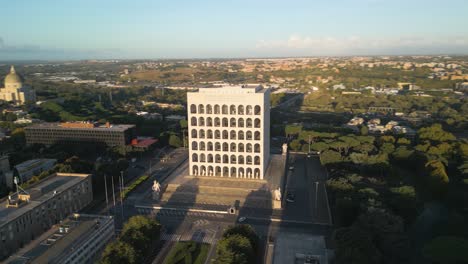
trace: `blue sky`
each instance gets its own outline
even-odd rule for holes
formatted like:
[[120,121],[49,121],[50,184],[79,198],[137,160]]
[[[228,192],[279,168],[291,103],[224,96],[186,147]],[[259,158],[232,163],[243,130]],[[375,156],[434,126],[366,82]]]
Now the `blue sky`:
[[166,0],[15,0],[1,1],[0,24],[0,60],[19,59],[77,59],[100,58],[179,58],[314,56],[323,55],[430,54],[468,54],[468,1],[464,0],[307,0],[198,0]]

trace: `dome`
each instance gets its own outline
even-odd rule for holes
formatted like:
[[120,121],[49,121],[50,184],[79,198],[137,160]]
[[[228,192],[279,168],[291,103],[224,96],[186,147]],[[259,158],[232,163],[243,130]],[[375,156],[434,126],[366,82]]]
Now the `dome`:
[[7,84],[11,84],[22,83],[23,81],[23,77],[21,75],[17,74],[14,68],[14,66],[11,66],[10,72],[5,78],[5,85]]

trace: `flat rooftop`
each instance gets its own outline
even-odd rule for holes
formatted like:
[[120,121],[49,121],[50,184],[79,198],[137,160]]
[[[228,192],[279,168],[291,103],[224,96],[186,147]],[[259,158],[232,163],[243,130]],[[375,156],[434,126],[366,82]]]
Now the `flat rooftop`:
[[14,167],[21,172],[26,170],[26,171],[41,165],[45,163],[54,163],[58,160],[54,159],[32,159],[19,164]]
[[[21,202],[18,207],[7,207],[8,200],[6,198],[0,201],[0,228],[11,221],[40,205],[45,201],[53,197],[55,192],[58,194],[70,188],[89,176],[91,175],[89,174],[61,173],[56,173],[25,190],[30,196],[29,202]],[[17,201],[18,198],[16,194],[10,196]]]
[[114,220],[112,216],[89,215],[81,214],[75,214],[65,220],[60,224],[54,226],[46,233],[30,243],[5,262],[12,264],[35,263],[53,263],[59,260],[60,255],[69,253],[86,240],[92,233],[97,232],[100,226],[103,226]]
[[125,124],[113,124],[108,127],[105,124],[99,125],[92,127],[65,127],[60,123],[39,123],[27,127],[25,128],[26,130],[31,129],[44,129],[65,130],[78,130],[111,131],[120,131],[122,132],[131,128],[135,127],[135,125]]
[[261,85],[255,85],[251,86],[245,85],[231,85],[227,86],[218,87],[210,88],[199,88],[198,93],[213,94],[241,94],[260,93],[265,93],[268,89],[269,88],[265,88]]

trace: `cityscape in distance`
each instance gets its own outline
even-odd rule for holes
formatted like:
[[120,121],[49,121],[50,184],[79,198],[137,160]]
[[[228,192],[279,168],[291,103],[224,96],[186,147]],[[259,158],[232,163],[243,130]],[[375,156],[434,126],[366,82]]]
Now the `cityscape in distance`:
[[222,3],[215,1],[85,1],[79,3],[48,1],[11,1],[3,4],[0,37],[0,263],[199,264],[358,264],[468,264],[468,35],[466,31],[468,2],[447,0],[442,8],[437,1],[367,0],[343,1],[240,1]]

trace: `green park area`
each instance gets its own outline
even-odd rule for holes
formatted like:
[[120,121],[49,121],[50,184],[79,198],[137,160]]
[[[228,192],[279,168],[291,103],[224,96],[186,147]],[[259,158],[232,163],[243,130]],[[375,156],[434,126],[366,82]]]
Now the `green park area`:
[[170,252],[166,258],[163,264],[201,264],[205,263],[205,262],[210,246],[209,244],[201,243],[197,243],[193,241],[188,241],[184,242],[179,242],[175,244]]

